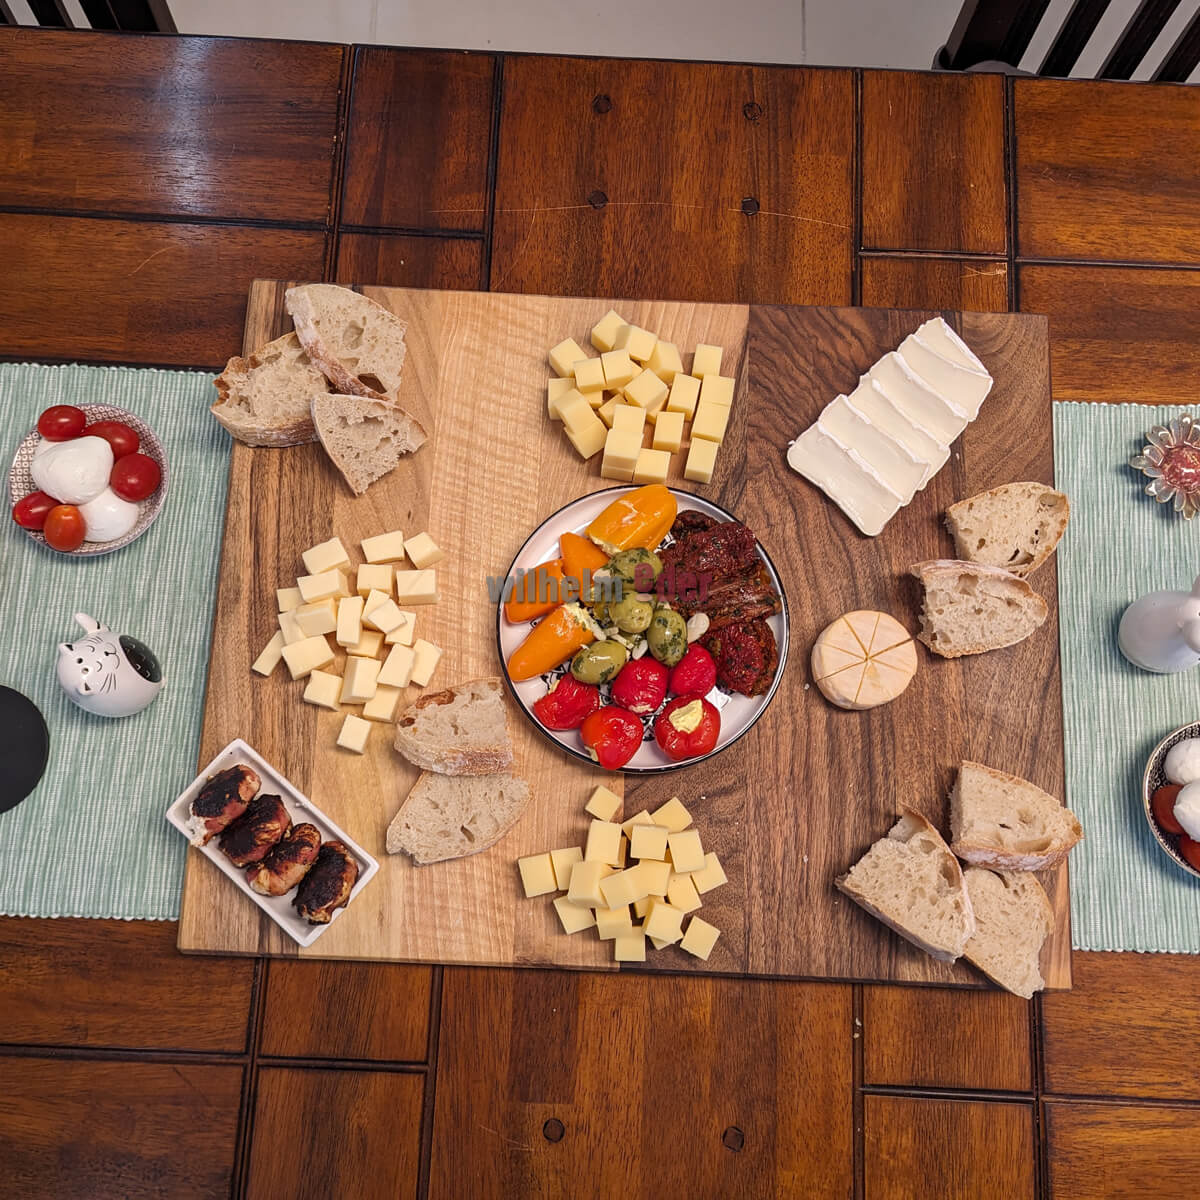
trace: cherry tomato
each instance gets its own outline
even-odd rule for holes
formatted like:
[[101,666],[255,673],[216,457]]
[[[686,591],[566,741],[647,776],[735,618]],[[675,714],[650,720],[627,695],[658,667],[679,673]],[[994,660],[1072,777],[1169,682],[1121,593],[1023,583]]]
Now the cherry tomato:
[[640,720],[627,710],[613,705],[607,705],[589,715],[580,727],[583,743],[589,754],[602,768],[609,770],[618,770],[629,762],[637,751],[643,741],[643,728]]
[[665,699],[669,671],[664,665],[648,655],[627,663],[618,674],[611,685],[611,694],[614,702],[636,714],[647,715],[656,711]]
[[140,445],[140,438],[136,431],[123,422],[111,420],[97,421],[83,430],[83,436],[96,436],[108,441],[113,453],[114,459],[119,459],[127,455],[136,453]]
[[43,529],[47,515],[59,503],[56,499],[41,491],[33,491],[17,502],[12,511],[14,521],[23,528],[39,531]]
[[[708,701],[699,696],[682,696],[669,702],[655,721],[654,731],[657,744],[674,761],[680,761],[708,753],[715,747],[720,731],[720,716],[718,710]],[[679,728],[674,719],[679,711],[693,704],[700,704],[699,722],[693,729]]]
[[87,423],[86,414],[78,407],[67,405],[56,405],[45,410],[38,419],[37,428],[40,435],[47,440],[56,442],[70,440],[81,435]]
[[1174,807],[1182,785],[1163,785],[1155,790],[1151,798],[1151,808],[1154,819],[1165,832],[1179,835],[1185,832],[1174,815]]
[[689,646],[681,660],[670,672],[669,689],[672,695],[679,696],[707,695],[716,684],[716,666],[712,655],[700,645],[694,644]]
[[1186,835],[1181,835],[1179,841],[1179,850],[1184,860],[1195,869],[1200,870],[1200,842],[1192,839]]
[[550,690],[533,704],[533,712],[542,725],[551,730],[561,731],[579,728],[587,717],[601,707],[599,690],[595,685],[581,683],[568,673],[560,678],[552,685]]
[[118,459],[114,465],[110,478],[110,486],[115,493],[122,498],[131,501],[140,501],[151,495],[158,488],[161,478],[161,471],[156,462],[145,454],[133,453]]
[[49,511],[46,517],[43,530],[46,541],[55,550],[67,552],[77,549],[86,538],[86,523],[78,507],[71,505],[58,505]]

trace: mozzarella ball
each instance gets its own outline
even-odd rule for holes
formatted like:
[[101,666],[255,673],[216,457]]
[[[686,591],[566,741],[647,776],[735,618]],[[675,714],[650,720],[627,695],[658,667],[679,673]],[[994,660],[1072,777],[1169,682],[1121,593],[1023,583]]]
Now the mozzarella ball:
[[44,438],[39,437],[37,444],[35,446],[32,457],[35,459],[41,456],[47,450],[54,445],[59,444]]
[[139,506],[116,495],[110,488],[106,487],[99,495],[79,506],[86,525],[86,539],[91,542],[106,542],[122,537],[136,525],[139,514]]
[[1187,784],[1200,779],[1200,738],[1188,738],[1174,745],[1167,753],[1164,764],[1164,773],[1170,782],[1178,784]]
[[1200,840],[1200,781],[1188,783],[1181,788],[1174,807],[1174,816],[1187,835],[1195,840]]
[[96,497],[107,488],[114,461],[111,447],[104,438],[87,436],[53,444],[34,458],[29,469],[35,486],[65,504],[82,504]]

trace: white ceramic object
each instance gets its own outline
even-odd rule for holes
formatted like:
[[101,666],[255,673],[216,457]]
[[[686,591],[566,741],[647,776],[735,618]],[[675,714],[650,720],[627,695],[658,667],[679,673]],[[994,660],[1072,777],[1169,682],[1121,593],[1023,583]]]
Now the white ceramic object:
[[128,716],[141,711],[156,699],[164,684],[161,669],[153,653],[138,640],[127,635],[116,635],[106,626],[86,614],[76,613],[75,619],[88,636],[74,642],[58,644],[57,681],[71,700],[80,708],[95,715],[114,718]]
[[1123,655],[1136,666],[1154,673],[1175,673],[1190,669],[1200,663],[1200,576],[1197,576],[1190,593],[1166,590],[1147,594],[1128,606],[1121,619],[1118,632],[1118,645]]

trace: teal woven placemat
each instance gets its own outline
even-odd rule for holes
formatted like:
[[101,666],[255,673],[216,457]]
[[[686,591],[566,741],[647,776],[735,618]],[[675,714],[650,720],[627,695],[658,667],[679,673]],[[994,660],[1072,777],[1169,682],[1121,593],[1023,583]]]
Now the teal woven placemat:
[[1081,819],[1086,836],[1070,857],[1073,942],[1075,949],[1200,953],[1200,882],[1185,874],[1162,853],[1146,825],[1141,796],[1142,775],[1149,753],[1166,732],[1200,717],[1200,669],[1169,676],[1151,674],[1130,666],[1117,649],[1116,628],[1125,606],[1148,591],[1170,588],[1188,591],[1200,567],[1200,520],[1186,522],[1144,494],[1145,477],[1127,465],[1128,456],[1142,448],[1144,431],[1179,414],[1179,408],[1061,402],[1054,406],[1056,481],[1072,502],[1071,524],[1058,552],[1061,648],[1068,803]]
[[[0,915],[172,919],[178,916],[185,844],[162,814],[195,774],[227,483],[230,440],[209,414],[211,375],[128,368],[0,364],[0,451],[10,456],[45,407],[60,403],[106,403],[129,409],[152,427],[164,445],[170,468],[169,492],[159,518],[138,541],[112,554],[87,560],[64,557],[35,544],[7,518],[0,539],[0,682],[25,694],[41,709],[50,731],[51,747],[47,774],[30,797],[0,817]],[[118,632],[137,636],[159,656],[167,682],[159,698],[142,713],[116,721],[90,716],[70,703],[55,681],[57,645],[81,632],[72,619],[77,610],[91,614]]]

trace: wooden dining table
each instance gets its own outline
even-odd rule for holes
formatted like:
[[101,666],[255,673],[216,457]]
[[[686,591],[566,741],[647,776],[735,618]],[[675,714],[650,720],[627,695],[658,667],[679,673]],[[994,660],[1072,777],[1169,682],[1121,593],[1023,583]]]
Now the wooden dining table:
[[[855,305],[1047,314],[1054,399],[1192,405],[1200,387],[1200,88],[869,70],[619,60],[2,28],[0,32],[0,353],[5,359],[218,368],[240,348],[248,287],[255,278],[741,303]],[[1184,1196],[1200,1190],[1200,1078],[1193,1046],[1200,1019],[1200,964],[1185,955],[1075,953],[1073,988],[1028,1002],[999,991],[889,985],[181,956],[172,922],[0,919],[0,1194],[28,1197],[393,1197],[397,1196],[1000,1197]]]

